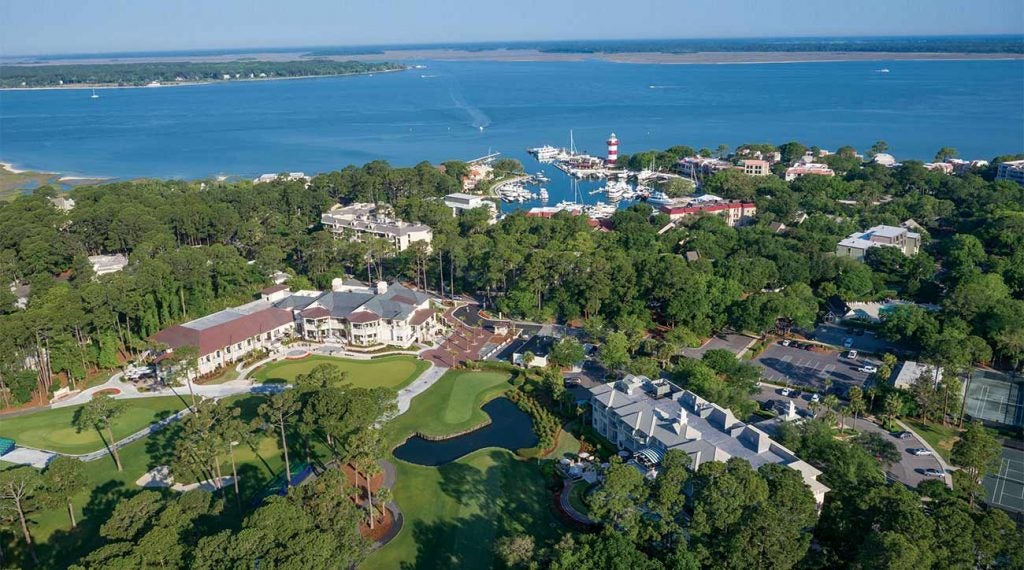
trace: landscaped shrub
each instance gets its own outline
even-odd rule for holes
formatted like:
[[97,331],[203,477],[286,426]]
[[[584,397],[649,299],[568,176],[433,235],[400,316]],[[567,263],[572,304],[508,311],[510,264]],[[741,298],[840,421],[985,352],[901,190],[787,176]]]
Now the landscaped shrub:
[[508,396],[519,408],[530,415],[534,422],[534,430],[539,439],[536,449],[543,451],[548,450],[554,446],[560,426],[557,418],[533,398],[517,390],[512,390]]

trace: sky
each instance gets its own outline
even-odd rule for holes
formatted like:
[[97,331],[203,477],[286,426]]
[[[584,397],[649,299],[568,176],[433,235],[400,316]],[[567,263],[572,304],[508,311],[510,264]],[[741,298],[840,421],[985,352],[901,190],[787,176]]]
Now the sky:
[[1024,2],[1017,0],[565,0],[0,0],[0,56],[223,48],[290,47],[532,40],[902,35],[1024,34]]

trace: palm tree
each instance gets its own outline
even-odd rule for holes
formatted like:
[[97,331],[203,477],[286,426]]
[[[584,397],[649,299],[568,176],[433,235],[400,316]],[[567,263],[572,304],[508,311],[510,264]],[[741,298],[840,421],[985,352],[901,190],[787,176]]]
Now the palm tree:
[[865,411],[865,403],[863,399],[863,392],[861,388],[857,386],[852,386],[849,392],[849,403],[848,407],[850,412],[853,416],[853,427],[856,432],[856,423],[858,415]]
[[381,487],[375,494],[376,504],[381,516],[382,522],[385,516],[387,506],[393,499],[393,494],[391,489],[387,487]]

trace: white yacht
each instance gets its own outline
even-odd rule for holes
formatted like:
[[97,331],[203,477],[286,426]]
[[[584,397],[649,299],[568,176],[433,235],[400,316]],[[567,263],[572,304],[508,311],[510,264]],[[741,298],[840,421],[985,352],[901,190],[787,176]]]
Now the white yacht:
[[95,88],[94,90],[93,88],[92,93],[90,98],[94,99],[98,99],[99,97],[98,93],[97,95]]
[[667,196],[664,192],[658,191],[653,191],[647,199],[647,202],[653,205],[668,205],[673,203],[673,199]]

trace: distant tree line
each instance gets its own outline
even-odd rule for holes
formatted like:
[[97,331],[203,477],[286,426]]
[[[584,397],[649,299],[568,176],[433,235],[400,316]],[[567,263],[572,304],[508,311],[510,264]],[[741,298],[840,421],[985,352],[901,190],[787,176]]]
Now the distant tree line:
[[293,61],[170,62],[118,63],[102,64],[18,65],[0,65],[0,88],[25,87],[45,87],[81,85],[108,85],[131,86],[145,85],[155,81],[164,84],[221,81],[228,75],[230,80],[241,79],[278,78],[356,74],[389,71],[404,69],[402,65],[388,62],[378,63],[351,61],[337,61],[326,59],[309,59]]

